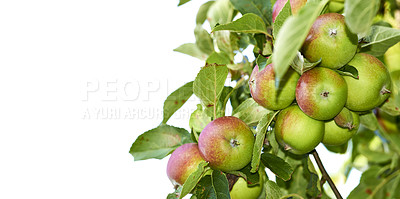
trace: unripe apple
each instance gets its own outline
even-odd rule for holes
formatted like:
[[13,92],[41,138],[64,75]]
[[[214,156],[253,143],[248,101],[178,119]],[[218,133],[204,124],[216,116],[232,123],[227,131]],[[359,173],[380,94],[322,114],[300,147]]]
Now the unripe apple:
[[337,115],[343,108],[346,102],[347,94],[347,87],[346,83],[341,75],[334,71],[330,69],[322,67],[317,67],[305,72],[300,78],[297,84],[296,93],[296,98],[298,105],[304,113],[313,118],[319,120],[327,120],[331,119]]
[[290,68],[285,74],[280,83],[278,88],[276,88],[275,83],[275,73],[273,68],[273,64],[269,64],[260,72],[258,65],[255,66],[249,80],[249,84],[250,90],[252,97],[257,103],[266,108],[270,110],[279,110],[284,108],[290,105],[294,101],[295,97],[295,91],[297,82],[300,76],[294,70]]
[[358,46],[358,39],[357,35],[352,33],[345,24],[345,20],[343,15],[336,13],[328,13],[319,16],[314,23],[311,28],[302,46],[301,51],[303,54],[309,61],[314,62],[321,60],[320,66],[329,67],[327,68],[337,69],[343,66],[351,60],[355,54]]
[[197,170],[198,166],[200,162],[204,161],[200,154],[197,143],[188,143],[180,146],[172,153],[168,161],[167,166],[167,175],[173,184],[183,185],[190,174]]
[[350,76],[343,76],[348,86],[348,90],[347,101],[345,106],[349,109],[353,111],[365,111],[370,110],[380,105],[388,98],[390,94],[391,84],[391,80],[390,75],[387,69],[381,61],[373,56],[368,54],[362,53],[357,53],[354,57],[348,64],[356,68],[357,69],[359,78],[357,79]]
[[257,199],[260,195],[263,188],[263,185],[266,179],[266,175],[265,170],[261,169],[258,170],[259,178],[260,179],[259,184],[253,186],[249,186],[245,179],[243,177],[239,177],[235,184],[233,186],[230,192],[231,199]]
[[[275,19],[282,9],[287,2],[289,0],[277,0],[274,5],[273,8],[272,19],[274,23]],[[298,11],[306,4],[307,0],[290,0],[290,3],[292,14],[297,14]]]
[[352,117],[350,123],[352,124],[348,124],[347,127],[342,127],[337,125],[335,121],[335,120],[326,121],[325,124],[325,131],[322,143],[327,146],[337,146],[342,145],[348,142],[357,131],[359,127],[360,123],[359,116],[357,113],[350,111]]
[[302,112],[297,105],[291,105],[281,111],[278,115],[276,119],[275,128],[275,136],[277,140],[283,147],[291,149],[291,152],[298,154],[304,154],[309,152],[315,148],[322,140],[325,126],[323,121],[316,120],[311,118]]
[[198,141],[199,150],[202,156],[209,164],[211,168],[226,172],[238,170],[242,169],[245,166],[251,161],[254,142],[254,135],[248,126],[241,120],[232,116],[224,116],[216,119],[207,124],[200,134]]

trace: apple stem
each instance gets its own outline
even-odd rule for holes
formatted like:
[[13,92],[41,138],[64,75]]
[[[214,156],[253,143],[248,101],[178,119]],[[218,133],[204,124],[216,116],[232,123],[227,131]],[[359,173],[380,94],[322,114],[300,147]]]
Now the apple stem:
[[312,153],[317,164],[322,174],[322,177],[321,182],[325,181],[326,180],[334,193],[337,199],[343,199],[339,192],[334,183],[325,169],[319,156],[316,150],[315,149],[310,153]]

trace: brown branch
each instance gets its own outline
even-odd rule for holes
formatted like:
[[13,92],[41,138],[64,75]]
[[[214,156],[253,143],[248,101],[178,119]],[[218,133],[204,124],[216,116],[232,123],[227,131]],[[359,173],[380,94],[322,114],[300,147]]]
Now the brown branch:
[[325,169],[318,154],[316,150],[314,148],[314,150],[310,152],[312,153],[317,164],[322,174],[323,181],[324,180],[326,180],[334,193],[337,199],[343,199],[336,187],[334,183]]

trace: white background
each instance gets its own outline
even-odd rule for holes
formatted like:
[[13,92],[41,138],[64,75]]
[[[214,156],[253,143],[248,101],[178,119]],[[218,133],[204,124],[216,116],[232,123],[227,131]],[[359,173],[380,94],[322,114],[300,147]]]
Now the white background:
[[[48,199],[127,198],[165,198],[173,189],[165,173],[167,158],[163,160],[151,160],[134,162],[132,156],[128,153],[131,145],[138,135],[158,125],[162,119],[162,107],[164,99],[173,91],[185,83],[194,79],[203,63],[195,58],[171,51],[182,44],[195,41],[193,33],[197,8],[206,1],[196,0],[178,8],[178,0],[137,1],[127,0],[84,0],[52,1],[48,0],[26,1],[14,0],[0,3],[0,194],[0,198],[9,199],[37,198]],[[171,118],[169,124],[187,128],[189,115],[196,108],[197,100],[192,98],[180,111]],[[329,171],[337,171],[346,157],[326,154],[322,157]],[[351,185],[341,186],[344,197],[358,182],[357,176]]]

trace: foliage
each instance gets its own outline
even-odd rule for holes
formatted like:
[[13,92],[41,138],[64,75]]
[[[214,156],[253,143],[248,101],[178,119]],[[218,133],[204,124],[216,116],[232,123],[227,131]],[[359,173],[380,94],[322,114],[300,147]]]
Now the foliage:
[[[315,169],[308,155],[294,155],[279,146],[274,136],[273,130],[275,116],[280,112],[266,109],[258,104],[251,98],[247,82],[254,66],[258,64],[261,70],[269,63],[273,62],[277,87],[290,66],[300,75],[318,65],[321,61],[313,63],[309,61],[300,53],[300,49],[315,19],[320,15],[333,10],[346,15],[346,24],[352,32],[359,35],[359,51],[373,55],[384,61],[392,77],[393,89],[390,97],[383,105],[367,112],[360,113],[361,127],[351,141],[339,150],[330,149],[350,154],[351,158],[341,166],[347,170],[343,174],[348,177],[350,169],[357,169],[363,172],[359,184],[347,198],[400,198],[400,188],[400,70],[399,63],[391,60],[400,60],[400,18],[400,2],[393,0],[310,0],[297,14],[293,15],[289,2],[286,3],[274,22],[272,20],[272,10],[275,0],[217,0],[206,2],[200,7],[196,17],[195,42],[182,45],[173,50],[194,57],[204,61],[204,66],[200,70],[195,80],[184,85],[169,95],[164,103],[163,119],[159,126],[140,135],[133,144],[130,151],[135,161],[153,158],[163,159],[178,147],[186,143],[195,142],[205,125],[216,118],[228,115],[225,111],[227,106],[232,106],[232,115],[241,119],[249,126],[255,129],[255,141],[251,163],[241,170],[227,173],[211,169],[205,162],[200,163],[196,172],[192,173],[183,186],[179,186],[166,198],[181,198],[188,194],[192,194],[192,198],[230,198],[229,191],[232,187],[231,179],[226,176],[231,175],[245,178],[249,184],[256,184],[260,181],[256,172],[260,169],[267,169],[276,175],[276,181],[264,180],[262,198],[330,198],[321,185],[325,181]],[[189,123],[192,134],[184,129],[167,125],[168,120],[193,94],[202,102],[191,115]],[[340,74],[358,78],[358,71],[350,64],[336,70]],[[248,48],[253,48],[254,60],[249,60],[242,52]],[[224,86],[228,77],[236,83],[235,87]],[[243,56],[243,62],[235,62],[234,56]],[[333,4],[342,6],[342,9],[332,9]],[[180,6],[191,0],[179,0]]]

